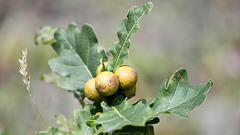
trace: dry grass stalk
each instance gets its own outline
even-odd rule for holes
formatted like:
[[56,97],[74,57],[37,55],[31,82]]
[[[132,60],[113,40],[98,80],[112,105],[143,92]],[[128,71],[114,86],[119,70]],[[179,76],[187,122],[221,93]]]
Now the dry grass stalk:
[[22,59],[19,59],[20,67],[20,71],[19,69],[20,72],[23,76],[23,81],[26,86],[27,90],[30,91],[30,74],[28,74],[27,63],[27,48],[26,48],[22,50]]
[[26,86],[26,88],[30,97],[30,100],[31,98],[33,104],[37,111],[40,117],[51,134],[53,133],[49,130],[49,129],[39,110],[35,103],[35,102],[32,97],[30,90],[30,74],[28,73],[27,62],[27,48],[26,48],[22,50],[22,59],[19,59],[20,68],[19,71],[23,76],[23,81]]

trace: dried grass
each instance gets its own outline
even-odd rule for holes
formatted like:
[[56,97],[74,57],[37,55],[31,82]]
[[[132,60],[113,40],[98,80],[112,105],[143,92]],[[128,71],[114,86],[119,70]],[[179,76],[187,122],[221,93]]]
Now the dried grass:
[[19,71],[23,76],[23,81],[26,86],[26,88],[30,97],[31,100],[39,115],[42,120],[47,128],[52,135],[52,133],[49,129],[39,110],[35,103],[35,102],[32,97],[30,90],[30,74],[28,73],[27,62],[27,56],[28,52],[26,47],[25,49],[22,50],[22,59],[18,59],[19,61],[20,67]]

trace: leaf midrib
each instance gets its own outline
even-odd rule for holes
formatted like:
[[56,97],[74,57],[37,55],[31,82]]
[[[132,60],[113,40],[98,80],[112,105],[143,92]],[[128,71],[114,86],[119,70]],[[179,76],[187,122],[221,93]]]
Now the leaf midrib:
[[[115,69],[118,62],[120,58],[120,56],[124,48],[128,38],[129,38],[130,35],[133,29],[139,20],[144,14],[146,12],[143,12],[140,17],[136,20],[133,26],[128,33],[128,34],[125,40],[124,41],[123,46],[122,46],[116,61],[114,66],[114,70],[113,71],[117,70]],[[125,26],[126,28],[126,25]]]
[[112,107],[114,110],[119,116],[120,117],[126,121],[130,123],[133,123],[131,122],[125,118],[125,117],[121,115],[119,111],[114,107]]
[[[196,96],[194,96],[187,101],[181,102],[181,103],[174,106],[170,108],[168,108],[158,112],[156,113],[161,113],[174,108],[178,106],[183,104],[184,103],[185,103],[194,98],[198,96],[198,93],[202,90],[200,90],[194,95]],[[203,95],[204,95],[204,94],[203,93]],[[170,105],[169,104],[169,106],[170,106]]]
[[[93,77],[87,66],[85,64],[79,55],[75,50],[71,44],[65,36],[61,33],[59,34],[66,40],[68,45],[69,45],[70,49],[72,47],[73,52],[76,53],[78,58],[80,59],[84,66],[87,70],[91,77],[93,78]],[[75,40],[74,39],[74,41],[75,41]]]

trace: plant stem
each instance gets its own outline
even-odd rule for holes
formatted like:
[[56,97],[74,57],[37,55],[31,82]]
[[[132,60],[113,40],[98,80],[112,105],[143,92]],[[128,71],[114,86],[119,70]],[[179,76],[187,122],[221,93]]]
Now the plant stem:
[[34,101],[30,92],[29,90],[28,93],[32,102],[38,113],[41,119],[51,134],[53,135],[51,131],[50,131],[48,126],[47,125],[47,124],[43,118],[43,117],[38,108],[36,105],[35,101]]
[[[40,108],[40,112],[43,112],[45,110],[46,106],[53,95],[55,93],[56,89],[55,89],[51,92],[50,96],[49,94],[48,97],[44,100],[43,104]],[[27,133],[27,135],[31,135],[34,128],[39,120],[38,114],[35,118],[35,119],[32,123],[30,128],[29,129]]]

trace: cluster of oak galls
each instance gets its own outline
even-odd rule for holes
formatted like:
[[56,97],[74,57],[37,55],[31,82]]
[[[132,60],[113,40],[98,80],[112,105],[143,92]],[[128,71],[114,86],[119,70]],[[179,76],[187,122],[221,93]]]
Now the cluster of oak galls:
[[[101,72],[103,67],[101,63],[97,68],[96,75],[97,75],[96,78],[93,78],[87,81],[84,87],[84,93],[87,98],[93,101],[100,101],[102,100],[104,96],[110,96],[114,94],[118,91],[119,91],[125,94],[128,99],[129,99],[134,96],[135,96],[136,90],[136,84],[138,79],[137,72],[130,66],[120,66],[114,73],[109,71],[105,71]],[[104,62],[104,66],[106,66],[108,63],[109,62]]]

